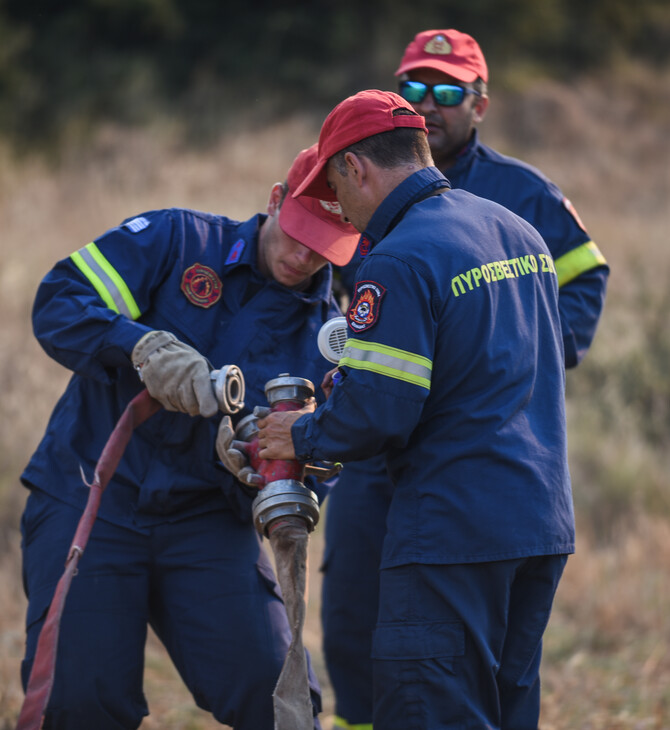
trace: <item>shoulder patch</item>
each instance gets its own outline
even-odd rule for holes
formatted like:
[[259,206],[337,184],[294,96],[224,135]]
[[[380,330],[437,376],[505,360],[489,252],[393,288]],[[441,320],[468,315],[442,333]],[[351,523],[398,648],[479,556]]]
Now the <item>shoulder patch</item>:
[[378,318],[380,310],[381,302],[386,290],[382,285],[372,281],[361,281],[356,283],[354,290],[354,296],[347,312],[347,320],[352,329],[356,332],[360,332],[371,328],[376,322]]
[[580,218],[574,206],[568,198],[564,196],[563,201],[563,205],[573,217],[581,229],[586,233],[586,228]]
[[221,297],[222,285],[221,281],[216,272],[209,267],[196,263],[185,270],[182,278],[181,289],[189,301],[197,306],[206,308],[210,307],[218,301]]
[[133,219],[123,224],[123,226],[130,230],[133,233],[137,233],[149,227],[150,221],[146,218],[141,216]]
[[240,238],[232,246],[224,263],[226,265],[230,264],[235,263],[240,259],[241,255],[244,250],[246,243],[244,239]]

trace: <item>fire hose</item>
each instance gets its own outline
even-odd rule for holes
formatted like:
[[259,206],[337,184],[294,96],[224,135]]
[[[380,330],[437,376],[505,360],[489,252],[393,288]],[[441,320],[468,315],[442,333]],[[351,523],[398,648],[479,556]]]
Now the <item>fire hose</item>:
[[[315,494],[299,481],[304,466],[296,461],[260,460],[255,417],[249,416],[238,424],[237,435],[242,438],[252,467],[264,477],[265,484],[251,507],[257,532],[268,538],[274,552],[278,578],[287,612],[292,638],[273,696],[276,730],[310,730],[314,726],[302,632],[305,615],[306,564],[308,534],[318,522],[319,510]],[[39,730],[42,726],[45,711],[52,691],[61,618],[70,586],[88,541],[104,491],[117,468],[134,430],[159,410],[162,406],[144,389],[129,403],[112,432],[96,465],[86,505],[67,556],[64,572],[59,581],[39,637],[34,660],[16,730]],[[266,384],[266,394],[272,410],[292,410],[301,408],[314,393],[313,384],[307,380],[282,375]],[[230,365],[210,374],[220,410],[233,415],[243,407],[244,379],[238,367]],[[337,470],[307,466],[306,470],[324,478]]]
[[[308,533],[314,529],[319,517],[317,497],[299,479],[304,472],[323,480],[339,471],[339,464],[324,468],[291,461],[260,459],[255,416],[248,416],[238,424],[236,435],[243,443],[251,465],[264,478],[265,484],[251,506],[257,532],[268,538],[274,553],[278,581],[282,591],[292,636],[286,659],[273,695],[275,730],[310,730],[313,726],[312,712],[302,634],[304,624]],[[102,495],[117,467],[134,430],[161,408],[160,404],[144,389],[129,403],[112,432],[96,465],[86,505],[67,556],[64,572],[59,581],[38,640],[35,656],[16,730],[37,730],[41,728],[53,685],[60,622],[68,591],[96,518]],[[299,410],[314,393],[313,384],[308,380],[283,374],[265,384],[265,393],[272,410]],[[237,413],[244,405],[245,386],[242,371],[233,364],[211,372],[212,385],[221,411],[227,414]],[[337,317],[326,322],[319,331],[318,346],[323,357],[332,362],[338,362],[345,344],[347,333],[345,317]]]
[[[322,479],[339,471],[339,465],[329,468],[306,466],[295,460],[264,460],[259,457],[260,446],[258,440],[256,419],[253,415],[241,420],[236,430],[237,439],[235,446],[245,451],[251,465],[263,478],[264,484],[252,506],[253,519],[259,533],[268,537],[274,554],[278,580],[284,599],[292,637],[285,661],[273,694],[275,730],[311,730],[314,725],[308,678],[307,662],[302,637],[305,615],[305,593],[307,582],[307,556],[308,536],[318,522],[319,510],[316,495],[300,481],[304,470]],[[314,385],[308,380],[283,374],[265,384],[265,394],[272,411],[299,410],[314,394]]]

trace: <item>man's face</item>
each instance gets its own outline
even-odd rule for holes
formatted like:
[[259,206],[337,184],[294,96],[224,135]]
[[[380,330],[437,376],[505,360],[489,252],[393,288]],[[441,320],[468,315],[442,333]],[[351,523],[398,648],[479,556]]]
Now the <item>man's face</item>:
[[356,230],[362,233],[366,228],[373,212],[363,202],[360,189],[355,185],[351,173],[344,175],[340,173],[333,159],[328,162],[326,170],[329,187],[333,190],[341,207],[344,219],[350,222]]
[[264,276],[274,279],[281,284],[292,289],[302,290],[308,287],[312,276],[318,272],[328,262],[325,258],[286,234],[279,225],[279,213],[278,208],[275,213],[270,215],[263,225],[263,233],[259,239],[259,267]]
[[[428,140],[435,164],[439,169],[444,170],[453,165],[457,155],[468,142],[477,123],[483,119],[489,100],[472,94],[466,94],[462,103],[457,106],[448,107],[437,105],[430,90],[421,102],[413,104],[415,111],[425,117],[428,130]],[[472,84],[465,83],[436,70],[428,68],[410,70],[408,76],[410,80],[420,82],[430,86],[441,83],[452,84],[472,89]]]

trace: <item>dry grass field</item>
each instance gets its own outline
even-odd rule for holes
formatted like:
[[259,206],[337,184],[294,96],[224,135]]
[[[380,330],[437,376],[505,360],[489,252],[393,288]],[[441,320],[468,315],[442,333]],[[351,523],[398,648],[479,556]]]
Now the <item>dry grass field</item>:
[[[569,196],[612,266],[607,306],[596,341],[585,362],[568,377],[570,454],[579,531],[577,554],[569,561],[546,638],[541,730],[662,730],[670,728],[670,397],[670,329],[667,318],[670,302],[670,77],[634,67],[604,79],[589,79],[567,86],[545,82],[495,96],[482,133],[487,141],[542,168]],[[47,418],[69,375],[43,353],[31,335],[30,310],[37,283],[53,263],[128,216],[156,207],[185,206],[242,218],[264,208],[271,184],[282,178],[295,153],[314,141],[320,120],[298,117],[230,135],[203,152],[180,145],[177,130],[166,124],[140,130],[100,129],[83,144],[65,144],[56,163],[34,158],[15,159],[7,148],[0,147],[0,300],[3,323],[0,332],[0,730],[13,728],[23,697],[19,681],[25,601],[22,593],[18,525],[25,495],[17,477],[41,436]],[[146,692],[152,713],[142,725],[142,730],[205,730],[221,726],[195,707],[159,645],[152,637],[147,645]],[[320,526],[311,539],[310,601],[305,637],[324,688],[324,730],[331,728],[333,703],[320,649],[318,564],[323,540]]]

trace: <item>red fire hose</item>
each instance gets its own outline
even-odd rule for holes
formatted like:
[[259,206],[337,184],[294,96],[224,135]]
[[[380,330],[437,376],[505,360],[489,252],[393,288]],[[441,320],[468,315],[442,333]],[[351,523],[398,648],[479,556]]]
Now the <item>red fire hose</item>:
[[[297,461],[263,460],[258,456],[259,447],[256,435],[245,446],[251,464],[266,480],[253,506],[255,524],[258,531],[268,537],[275,555],[279,582],[283,593],[292,635],[292,640],[273,697],[276,730],[311,730],[313,723],[306,659],[302,639],[305,610],[306,567],[308,535],[318,520],[316,496],[299,481],[304,466]],[[97,463],[86,506],[79,523],[66,560],[64,572],[59,581],[38,640],[37,649],[16,730],[40,730],[53,685],[60,622],[70,585],[89,538],[98,510],[103,492],[117,468],[134,430],[162,407],[144,390],[129,403],[111,434]],[[313,384],[303,379],[282,375],[266,384],[266,393],[275,410],[292,410],[301,408],[307,397],[313,395]],[[214,386],[220,408],[232,414],[241,407],[244,390],[242,376],[236,366],[228,366]],[[238,386],[232,398],[222,391]],[[314,466],[314,474],[325,471]]]
[[72,579],[76,572],[79,560],[85,549],[96,517],[103,492],[116,469],[135,428],[161,409],[160,403],[153,398],[144,390],[129,403],[110,436],[97,463],[86,506],[79,523],[66,560],[65,570],[57,585],[55,593],[39,637],[34,661],[16,730],[40,730],[44,713],[52,690],[61,616]]

